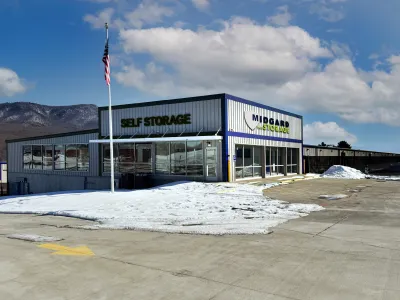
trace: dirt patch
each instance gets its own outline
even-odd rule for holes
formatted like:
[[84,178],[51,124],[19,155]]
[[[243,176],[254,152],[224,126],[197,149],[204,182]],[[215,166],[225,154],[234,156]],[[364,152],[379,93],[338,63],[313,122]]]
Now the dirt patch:
[[[377,184],[376,182],[372,182],[367,179],[356,180],[340,179],[324,179],[320,179],[297,181],[287,185],[282,185],[269,189],[264,190],[264,195],[270,198],[286,201],[292,203],[296,203],[317,204],[326,207],[336,207],[340,208],[347,207],[353,207],[359,205],[357,198],[368,190],[372,184]],[[321,195],[335,195],[338,194],[342,194],[348,197],[331,201],[327,199],[320,198]],[[356,190],[358,192],[351,192]]]

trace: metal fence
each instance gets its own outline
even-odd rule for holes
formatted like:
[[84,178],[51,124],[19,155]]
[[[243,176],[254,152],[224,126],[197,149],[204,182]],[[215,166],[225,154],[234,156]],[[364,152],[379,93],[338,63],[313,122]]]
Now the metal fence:
[[342,165],[354,168],[364,172],[368,169],[370,173],[400,173],[400,157],[396,156],[375,156],[371,157],[359,156],[348,156],[344,157],[338,156],[304,156],[304,168],[306,173],[317,173],[322,174],[332,166],[335,165]]

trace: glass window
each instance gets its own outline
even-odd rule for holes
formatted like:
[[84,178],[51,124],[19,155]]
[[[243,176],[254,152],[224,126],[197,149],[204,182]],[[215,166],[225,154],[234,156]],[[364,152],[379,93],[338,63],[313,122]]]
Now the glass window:
[[297,165],[298,165],[298,160],[299,160],[298,156],[299,156],[298,154],[299,152],[297,148],[292,148],[291,151],[292,149],[291,153],[291,157],[292,161],[291,159],[292,164]]
[[261,169],[262,167],[261,163],[262,149],[263,151],[262,147],[256,146],[254,146],[254,172],[253,170],[254,175],[252,176],[257,177],[263,176],[262,175]]
[[77,146],[77,163],[78,171],[89,171],[89,149],[88,145],[82,144],[78,145]]
[[277,163],[277,148],[275,147],[271,147],[271,166],[273,166],[273,168],[272,172],[276,172],[274,165],[278,164]]
[[42,146],[32,146],[32,168],[35,169],[41,169],[43,168],[42,155]]
[[32,146],[28,145],[30,146],[23,146],[23,155],[24,169],[32,169],[33,167],[32,150]]
[[282,166],[284,166],[284,160],[286,153],[286,148],[278,147],[277,150],[278,150],[278,154],[277,165]]
[[238,167],[240,168],[236,168],[235,172],[236,174],[236,178],[243,178],[243,167]]
[[203,143],[200,141],[190,141],[188,142],[187,143],[187,164],[190,165],[196,165],[200,164],[203,165]]
[[291,157],[292,150],[291,148],[287,148],[287,164],[288,166],[292,164],[292,155]]
[[271,151],[270,147],[266,147],[266,176],[271,175],[271,170],[272,172],[271,167],[272,163],[270,162],[272,161],[271,158]]
[[71,145],[66,145],[66,170],[71,171],[77,171],[77,145],[73,145],[69,144]]
[[139,163],[151,163],[151,144],[136,144],[137,156],[137,160],[135,160]]
[[165,174],[169,174],[170,172],[170,143],[164,143],[156,143],[155,148],[156,146],[156,173]]
[[206,144],[206,150],[206,175],[209,177],[216,177],[217,175],[217,145],[216,141],[207,141]]
[[243,176],[246,177],[253,177],[253,165],[254,167],[253,160],[253,146],[244,146],[243,149],[244,163]]
[[135,163],[136,172],[143,173],[151,173],[152,171],[152,167],[151,163],[152,163],[151,157],[151,153],[152,145],[150,144],[136,144],[136,165]]
[[[133,173],[134,171],[134,163],[136,162],[137,152],[135,148],[135,144],[129,144],[118,144],[118,152],[119,168],[119,172],[122,173]],[[109,145],[108,147],[108,160],[109,158]]]
[[186,147],[185,142],[171,142],[171,174],[178,175],[185,175],[186,173]]
[[[260,177],[262,174],[262,155],[263,147],[258,146],[242,145],[236,145],[236,178],[255,177]],[[268,158],[269,161],[269,152],[267,152]]]
[[54,148],[54,169],[57,170],[65,170],[65,160],[66,162],[65,155],[65,146],[63,145],[55,145]]
[[255,146],[254,149],[254,166],[261,166],[261,159],[262,151],[262,147]]
[[53,168],[53,146],[51,145],[45,145],[47,146],[42,146],[43,164],[43,170],[52,170]]
[[243,146],[241,145],[237,145],[236,148],[236,167],[243,167]]
[[241,145],[236,145],[236,155],[235,170],[236,178],[243,178],[243,146]]
[[200,141],[191,141],[187,142],[187,175],[190,176],[202,176],[203,174],[203,143]]
[[[110,144],[104,144],[103,147],[103,172],[107,173],[111,172],[111,163],[110,156],[111,158],[110,149]],[[118,159],[118,149],[117,144],[113,144],[113,148],[114,164],[114,172],[119,172]]]
[[299,149],[295,148],[292,148],[291,151],[291,162],[292,168],[291,172],[294,173],[298,173],[298,166],[299,156]]

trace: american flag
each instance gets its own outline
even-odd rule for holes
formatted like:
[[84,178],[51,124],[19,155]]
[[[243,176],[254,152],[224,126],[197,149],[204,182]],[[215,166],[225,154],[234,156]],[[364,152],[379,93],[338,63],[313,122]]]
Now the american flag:
[[108,38],[105,45],[105,47],[104,54],[102,60],[105,66],[105,78],[107,85],[110,85],[110,62],[109,53]]

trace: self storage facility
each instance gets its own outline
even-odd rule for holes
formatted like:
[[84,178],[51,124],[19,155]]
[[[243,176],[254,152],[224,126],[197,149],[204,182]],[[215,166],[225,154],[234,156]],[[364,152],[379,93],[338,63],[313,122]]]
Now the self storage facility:
[[[147,178],[155,184],[183,180],[210,181],[234,181],[271,176],[301,173],[302,164],[303,121],[301,116],[227,94],[218,94],[205,96],[113,106],[112,112],[115,176],[117,182],[126,174],[147,174]],[[68,190],[97,189],[106,189],[110,187],[110,161],[109,116],[108,107],[99,107],[99,129],[93,130],[7,141],[8,165],[8,182],[13,183],[23,181],[29,184],[29,190],[34,193]],[[10,188],[10,193],[18,193],[16,188]]]

